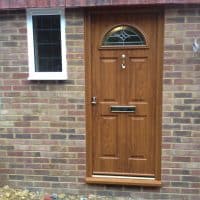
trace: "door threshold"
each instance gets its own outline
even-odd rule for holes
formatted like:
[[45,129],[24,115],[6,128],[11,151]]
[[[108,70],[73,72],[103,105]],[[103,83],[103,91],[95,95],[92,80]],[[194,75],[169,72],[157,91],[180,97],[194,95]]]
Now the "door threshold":
[[155,178],[149,177],[140,177],[126,176],[122,176],[98,175],[93,175],[90,177],[86,177],[86,183],[91,184],[101,184],[118,185],[129,185],[136,186],[155,187],[159,187],[162,185],[160,180],[156,180]]

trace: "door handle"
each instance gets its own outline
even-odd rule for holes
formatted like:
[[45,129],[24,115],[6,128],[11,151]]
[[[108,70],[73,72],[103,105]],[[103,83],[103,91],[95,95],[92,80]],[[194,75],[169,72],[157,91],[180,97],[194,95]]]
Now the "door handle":
[[91,99],[91,103],[92,105],[96,105],[97,104],[96,99],[96,97],[94,95]]
[[121,68],[124,69],[126,68],[126,62],[125,64],[126,60],[126,55],[124,54],[121,55],[122,61]]

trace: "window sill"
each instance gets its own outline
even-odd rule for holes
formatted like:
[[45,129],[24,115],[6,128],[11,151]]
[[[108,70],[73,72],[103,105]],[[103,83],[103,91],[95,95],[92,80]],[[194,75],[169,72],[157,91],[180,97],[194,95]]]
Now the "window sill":
[[137,186],[154,187],[160,187],[162,185],[160,180],[155,180],[143,179],[131,178],[129,177],[125,178],[121,178],[115,177],[117,178],[103,177],[86,177],[86,183],[91,184],[102,184],[119,185],[128,185]]
[[31,74],[29,75],[28,80],[67,80],[67,75],[62,73],[54,72],[49,73],[37,72],[39,73]]

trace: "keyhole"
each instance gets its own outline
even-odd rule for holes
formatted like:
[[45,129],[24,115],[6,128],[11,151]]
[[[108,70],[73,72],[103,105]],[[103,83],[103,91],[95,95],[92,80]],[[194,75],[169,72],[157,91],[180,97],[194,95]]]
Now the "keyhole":
[[123,64],[121,65],[122,69],[125,69],[126,68],[125,64]]

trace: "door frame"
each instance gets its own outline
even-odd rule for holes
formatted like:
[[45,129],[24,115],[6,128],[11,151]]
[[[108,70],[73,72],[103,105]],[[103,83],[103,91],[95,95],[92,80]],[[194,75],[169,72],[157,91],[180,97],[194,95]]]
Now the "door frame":
[[[163,66],[163,53],[164,31],[164,12],[163,8],[156,8],[152,7],[148,8],[143,8],[133,7],[132,9],[125,7],[119,10],[119,9],[112,7],[112,10],[108,8],[95,8],[85,10],[85,46],[85,87],[86,121],[86,179],[85,177],[86,183],[95,184],[106,184],[129,185],[150,186],[154,186],[158,187],[161,186],[161,158],[162,122],[162,104]],[[93,14],[98,13],[109,13],[107,14],[116,13],[123,13],[121,12],[142,14],[147,13],[153,13],[157,14],[157,42],[157,56],[156,63],[157,61],[156,72],[156,77],[159,77],[156,81],[157,88],[156,95],[156,117],[155,121],[156,125],[156,130],[155,148],[156,152],[155,155],[156,159],[155,168],[155,179],[153,180],[147,179],[133,178],[101,177],[93,176],[92,172],[93,166],[93,156],[92,133],[92,108],[91,104],[92,90],[92,67],[91,63],[92,57],[92,51],[91,44],[92,46],[91,35],[91,18]]]

